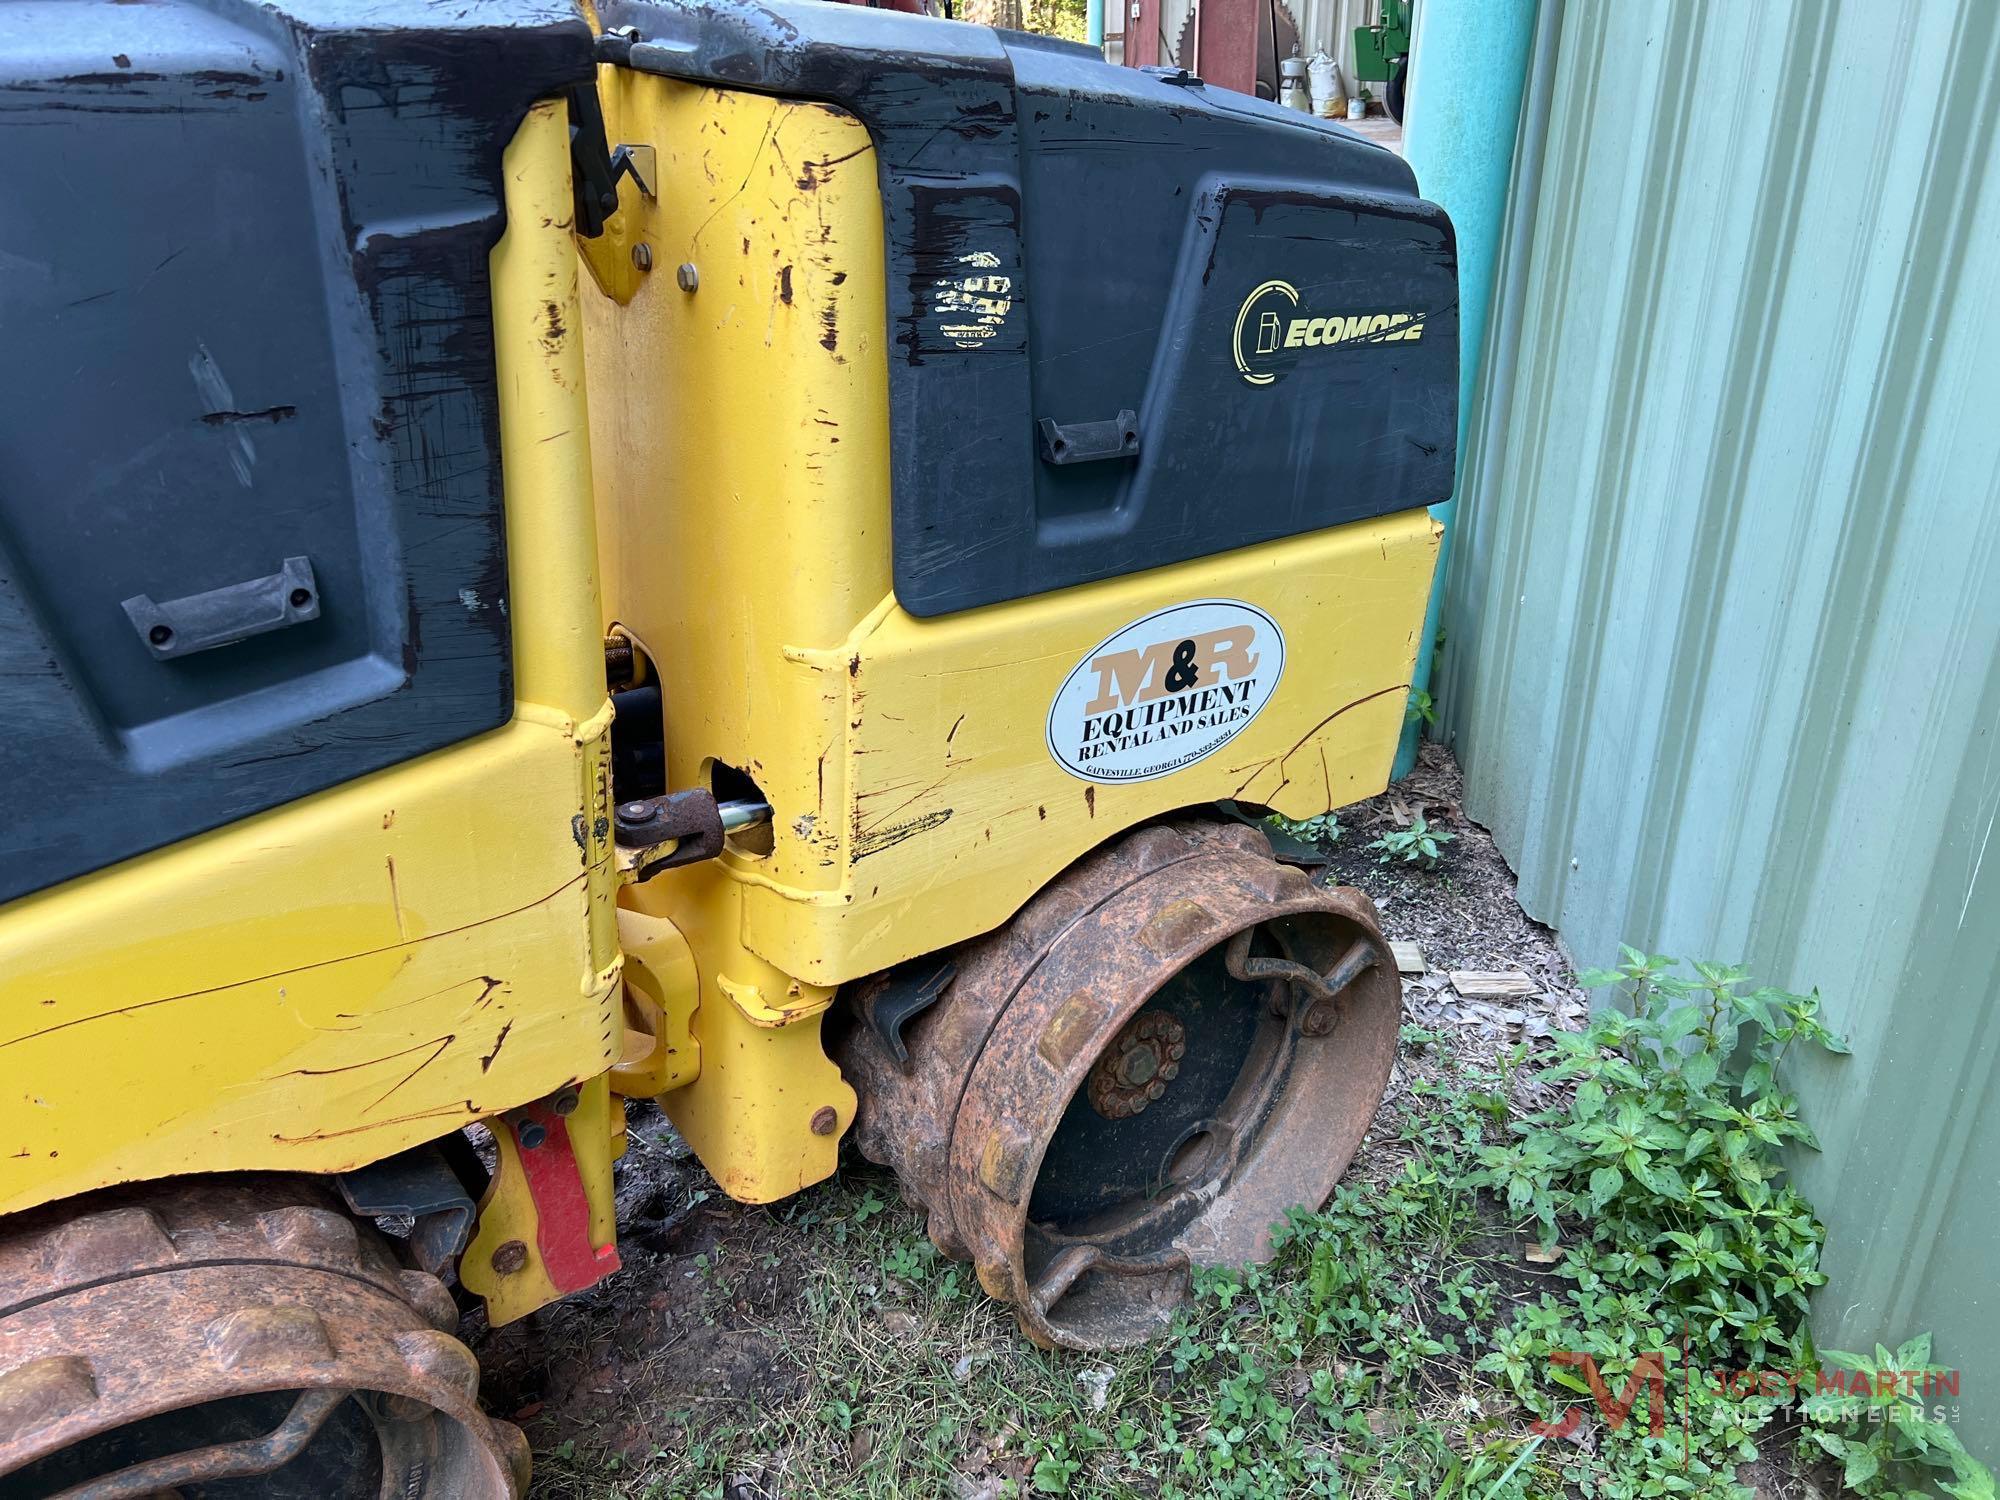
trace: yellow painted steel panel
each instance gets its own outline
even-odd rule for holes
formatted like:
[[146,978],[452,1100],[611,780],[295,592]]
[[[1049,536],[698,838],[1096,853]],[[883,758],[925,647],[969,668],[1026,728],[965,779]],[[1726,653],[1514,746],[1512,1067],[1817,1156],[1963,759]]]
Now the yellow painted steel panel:
[[[1436,526],[1420,511],[940,619],[919,620],[890,605],[832,652],[796,653],[775,676],[790,683],[796,711],[757,747],[770,790],[787,787],[768,876],[763,861],[732,852],[728,868],[745,885],[744,944],[784,969],[823,984],[854,977],[999,925],[1053,874],[1118,831],[1173,809],[1232,798],[1304,817],[1372,795],[1386,783],[1435,553]],[[1114,785],[1084,781],[1057,764],[1045,739],[1050,705],[1067,676],[1102,640],[1157,610],[1210,597],[1244,601],[1275,619],[1287,642],[1283,674],[1266,708],[1235,738],[1205,759],[1172,774]],[[831,890],[786,882],[777,867],[783,860],[840,876]]]
[[[614,137],[657,146],[661,184],[656,202],[626,184],[621,201],[655,268],[626,304],[602,294],[585,299],[607,615],[649,647],[662,683],[670,786],[702,785],[716,762],[750,773],[776,809],[769,853],[734,838],[720,873],[662,876],[664,891],[724,876],[739,886],[741,944],[789,976],[830,986],[995,927],[1071,859],[1128,826],[1174,808],[1233,796],[1303,816],[1370,795],[1385,783],[1437,544],[1434,524],[1418,511],[939,619],[915,620],[891,598],[884,269],[874,155],[864,128],[838,110],[606,69],[601,82]],[[1054,761],[1044,735],[1052,698],[1081,658],[1112,634],[1160,608],[1211,598],[1242,600],[1276,619],[1287,646],[1284,676],[1268,706],[1225,748],[1178,773],[1114,786],[1082,781]],[[674,274],[693,266],[691,293]]]
[[[838,985],[998,926],[1073,859],[1132,825],[1173,809],[1234,797],[1304,816],[1372,794],[1386,782],[1436,552],[1437,528],[1419,511],[938,619],[913,619],[892,598],[883,215],[872,146],[863,126],[839,110],[605,68],[599,79],[612,138],[657,150],[658,198],[624,183],[618,233],[580,247],[592,270],[585,312],[606,616],[646,646],[661,685],[669,787],[707,786],[718,764],[748,773],[775,808],[772,828],[732,838],[722,861],[665,873],[623,895],[631,909],[671,921],[687,939],[701,988],[691,1023],[702,1071],[661,1103],[727,1192],[762,1202],[830,1174],[856,1101],[819,1046],[820,1019]],[[1046,738],[1052,702],[1073,671],[1114,635],[1165,608],[1218,598],[1263,611],[1284,634],[1284,673],[1234,739],[1189,767],[1151,779],[1099,784],[1063,769]]]
[[517,698],[515,721],[496,732],[13,904],[0,923],[0,1213],[108,1184],[199,1170],[345,1170],[604,1071],[622,1042],[608,822],[607,705],[602,687],[575,258],[571,245],[566,119],[560,103],[533,111],[505,158],[510,231],[493,257]]

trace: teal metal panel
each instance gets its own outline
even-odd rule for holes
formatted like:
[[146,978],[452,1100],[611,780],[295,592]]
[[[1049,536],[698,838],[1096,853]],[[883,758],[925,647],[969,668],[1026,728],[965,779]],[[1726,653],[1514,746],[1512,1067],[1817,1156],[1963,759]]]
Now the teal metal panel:
[[[1477,369],[1481,362],[1532,40],[1536,30],[1536,0],[1461,0],[1419,12],[1410,63],[1409,111],[1403,153],[1416,174],[1420,191],[1451,214],[1458,253],[1461,370],[1457,442],[1463,456]],[[1435,580],[1427,605],[1411,679],[1412,693],[1429,692],[1443,595],[1454,538],[1455,499],[1448,499],[1429,508],[1443,528]],[[1400,778],[1415,765],[1420,721],[1412,715],[1405,724],[1392,774]]]
[[2000,7],[1987,0],[1893,6],[1844,0],[1604,5],[1574,0],[1543,19],[1465,478],[1439,674],[1443,729],[1467,767],[1467,810],[1492,828],[1520,874],[1523,905],[1559,930],[1579,963],[1605,962],[1622,939],[1659,951],[1743,961],[1776,983],[1821,989],[1856,1055],[1803,1069],[1796,1080],[1826,1148],[1799,1170],[1831,1229],[1819,1338],[1847,1348],[1934,1328],[1942,1360],[1965,1369],[1962,1433],[1977,1452],[2000,1453],[2000,1101],[2000,454]]

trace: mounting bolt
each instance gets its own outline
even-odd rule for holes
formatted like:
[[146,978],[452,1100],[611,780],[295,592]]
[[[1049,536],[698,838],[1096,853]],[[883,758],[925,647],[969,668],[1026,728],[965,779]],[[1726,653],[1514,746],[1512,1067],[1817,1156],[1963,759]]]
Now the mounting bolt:
[[834,1108],[830,1106],[823,1106],[811,1116],[810,1129],[815,1135],[826,1136],[833,1134],[837,1127],[838,1117]]
[[618,832],[622,836],[634,836],[644,841],[648,831],[661,821],[663,811],[659,803],[650,801],[630,801],[616,805],[615,819]]
[[695,293],[699,284],[699,275],[696,266],[691,262],[682,262],[676,270],[676,279],[681,290],[688,293]]
[[650,246],[644,242],[638,242],[633,245],[630,252],[632,262],[636,269],[642,273],[650,272],[653,264],[653,258]]
[[528,1249],[524,1242],[517,1240],[509,1240],[496,1247],[491,1258],[492,1269],[500,1276],[511,1276],[525,1269],[528,1261]]
[[1333,1030],[1338,1018],[1338,1009],[1334,999],[1322,999],[1311,1006],[1305,1013],[1301,1022],[1301,1030],[1305,1035],[1316,1037],[1325,1036]]
[[580,1103],[580,1093],[574,1088],[566,1088],[557,1094],[551,1101],[551,1108],[558,1117],[567,1117],[575,1112]]

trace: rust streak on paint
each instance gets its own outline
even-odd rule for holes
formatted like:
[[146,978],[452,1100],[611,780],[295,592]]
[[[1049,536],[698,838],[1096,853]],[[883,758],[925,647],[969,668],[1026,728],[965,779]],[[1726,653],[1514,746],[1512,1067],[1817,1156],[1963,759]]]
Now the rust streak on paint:
[[485,1008],[503,981],[489,975],[476,975],[415,997],[360,1012],[338,1012],[333,1019],[340,1020],[356,1020],[383,1014],[428,1002],[467,986],[477,984],[482,986],[480,993],[473,998],[467,1009],[476,1010]]
[[392,1052],[357,1062],[322,1068],[299,1068],[280,1073],[276,1077],[324,1077],[374,1067],[428,1048],[438,1048],[455,1040],[455,1034],[449,1033],[439,1037],[432,1038]]
[[857,829],[853,835],[851,860],[855,863],[939,826],[948,821],[953,815],[953,809],[947,808],[929,813],[903,824],[888,828],[878,828],[865,832]]

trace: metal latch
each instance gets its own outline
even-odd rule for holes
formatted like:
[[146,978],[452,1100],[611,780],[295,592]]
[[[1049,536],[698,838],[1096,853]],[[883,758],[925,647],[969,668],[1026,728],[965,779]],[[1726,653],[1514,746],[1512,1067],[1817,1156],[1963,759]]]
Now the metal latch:
[[615,152],[610,148],[600,101],[594,84],[582,84],[569,89],[568,104],[576,234],[591,239],[602,234],[606,221],[618,210],[618,182],[629,175],[644,196],[655,197],[653,147],[620,145]]
[[621,850],[628,851],[632,880],[643,881],[662,871],[716,858],[722,853],[726,834],[770,819],[771,807],[762,801],[735,800],[718,803],[710,791],[693,790],[621,802],[614,809],[614,839]]

